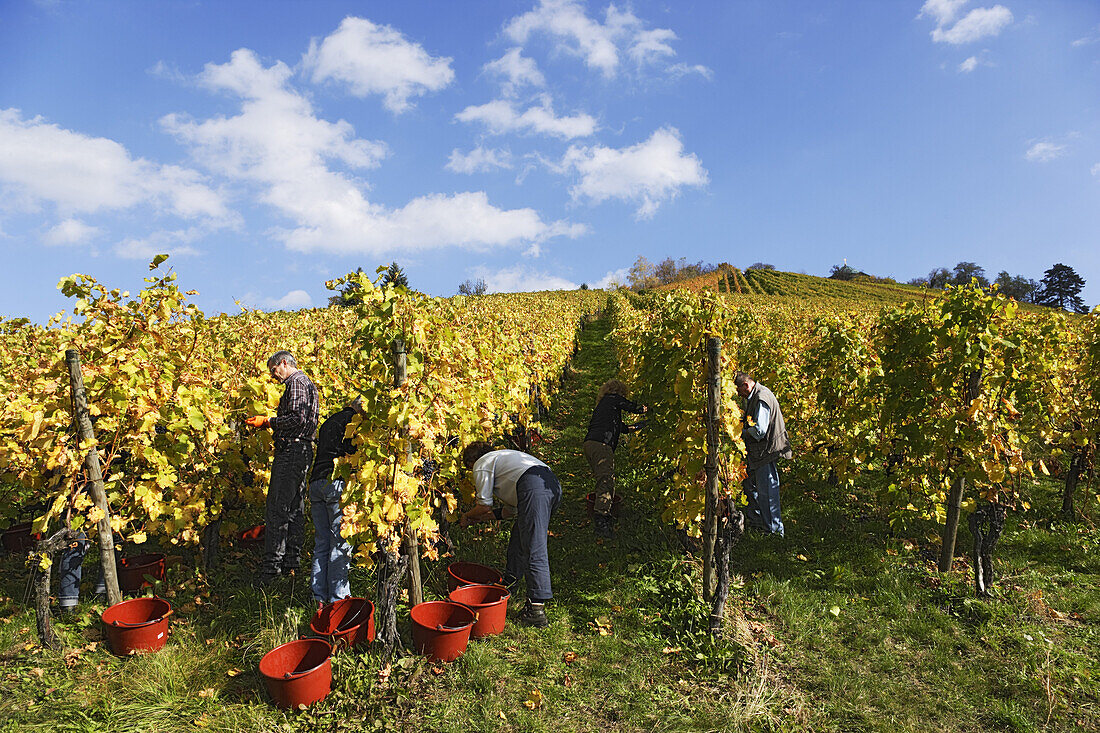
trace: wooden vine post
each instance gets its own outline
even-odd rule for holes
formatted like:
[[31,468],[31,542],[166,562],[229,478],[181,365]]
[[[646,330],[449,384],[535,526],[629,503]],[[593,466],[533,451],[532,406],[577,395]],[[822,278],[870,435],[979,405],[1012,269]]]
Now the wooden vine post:
[[[949,572],[952,566],[955,552],[957,530],[960,522],[962,501],[965,490],[966,482],[964,476],[958,476],[954,481],[949,492],[946,509],[946,518],[942,537],[940,558],[938,564],[938,572]],[[967,377],[964,394],[964,404],[972,404],[974,400],[978,398],[980,392],[982,373],[980,369],[970,373]]]
[[706,491],[703,530],[703,556],[704,560],[703,577],[703,596],[705,601],[710,601],[714,590],[715,574],[715,542],[718,532],[719,462],[719,430],[721,395],[721,338],[709,337],[707,341],[707,403],[706,426],[707,457],[705,462],[706,482]]
[[[410,605],[416,605],[423,602],[423,594],[419,556],[419,546],[413,529],[406,519],[403,531],[405,551],[409,559],[409,593]],[[394,388],[399,388],[405,384],[407,377],[407,359],[404,341],[396,338],[393,344]],[[410,441],[406,441],[406,459],[410,458],[412,454],[412,445]]]
[[89,446],[85,459],[85,465],[93,501],[103,514],[98,523],[98,533],[100,552],[100,560],[107,592],[108,606],[120,603],[122,599],[119,588],[117,575],[113,534],[110,522],[110,508],[107,501],[101,468],[88,406],[81,368],[80,356],[78,350],[70,349],[66,351],[66,362],[68,367],[74,407],[73,413],[81,443]]

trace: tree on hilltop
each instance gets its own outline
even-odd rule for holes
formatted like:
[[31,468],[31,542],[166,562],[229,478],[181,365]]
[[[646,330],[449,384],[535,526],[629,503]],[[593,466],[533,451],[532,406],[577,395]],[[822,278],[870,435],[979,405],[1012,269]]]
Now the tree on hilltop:
[[956,264],[952,274],[951,283],[957,286],[965,286],[971,283],[972,278],[976,278],[981,286],[986,289],[989,285],[989,281],[985,274],[985,269],[973,262],[968,262],[964,261]]
[[1064,309],[1078,313],[1087,313],[1088,309],[1083,302],[1079,294],[1086,281],[1069,266],[1059,263],[1046,271],[1040,283],[1040,291],[1035,301],[1037,304]]
[[466,296],[478,296],[486,294],[488,287],[484,279],[480,278],[474,280],[468,279],[461,284],[458,289],[458,294]]
[[1018,301],[1032,303],[1039,290],[1040,286],[1038,282],[1020,275],[1013,276],[1002,270],[994,281],[998,288],[999,292]]

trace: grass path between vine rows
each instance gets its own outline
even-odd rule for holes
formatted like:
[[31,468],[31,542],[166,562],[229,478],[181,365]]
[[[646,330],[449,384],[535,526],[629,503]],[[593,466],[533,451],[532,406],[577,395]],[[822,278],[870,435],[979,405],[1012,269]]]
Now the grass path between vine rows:
[[[1057,488],[1051,485],[1047,503],[1022,516],[1012,515],[996,559],[1000,575],[993,600],[974,600],[965,561],[947,576],[935,573],[928,527],[894,535],[873,503],[873,485],[850,492],[824,486],[784,485],[785,541],[750,534],[735,548],[726,640],[712,645],[704,634],[706,609],[696,598],[700,561],[683,554],[673,532],[658,521],[659,486],[632,465],[629,445],[617,452],[619,485],[627,506],[615,541],[595,542],[582,498],[593,485],[580,449],[597,387],[616,372],[605,320],[583,330],[573,368],[543,425],[552,442],[538,450],[562,480],[565,498],[551,525],[551,560],[556,601],[549,608],[551,627],[535,631],[510,624],[501,636],[474,642],[460,661],[440,666],[407,656],[382,680],[375,652],[336,656],[333,694],[304,712],[281,713],[269,706],[256,667],[264,652],[306,630],[311,609],[307,580],[299,578],[262,593],[247,586],[258,559],[254,553],[227,550],[223,569],[207,578],[189,569],[190,557],[174,571],[164,592],[178,609],[168,647],[155,654],[119,660],[106,652],[95,603],[56,624],[68,648],[63,654],[36,647],[33,614],[22,605],[26,575],[21,558],[0,558],[0,731],[279,731],[346,730],[503,731],[1100,730],[1100,535],[1092,522],[1041,528],[1037,520],[1053,514]],[[458,558],[502,566],[507,530],[486,526],[453,532]],[[426,597],[443,598],[446,560],[423,563]],[[373,572],[357,569],[352,576],[353,593],[373,597]],[[398,610],[408,644],[407,608]]]

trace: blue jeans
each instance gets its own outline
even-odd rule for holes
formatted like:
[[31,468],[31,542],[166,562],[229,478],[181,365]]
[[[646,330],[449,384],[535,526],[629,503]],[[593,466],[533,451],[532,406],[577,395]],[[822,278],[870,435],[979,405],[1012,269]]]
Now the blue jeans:
[[[79,604],[80,590],[80,585],[82,578],[82,563],[91,544],[87,539],[85,533],[81,532],[78,539],[73,542],[71,546],[61,551],[58,563],[59,587],[58,600],[60,608],[74,608]],[[97,564],[99,569],[97,582],[92,593],[101,594],[106,592],[105,582],[101,564]],[[116,562],[122,555],[116,545]]]
[[285,448],[275,450],[266,504],[265,546],[261,573],[270,577],[286,570],[297,570],[304,537],[304,509],[305,491],[308,473],[313,456],[312,441],[302,440],[289,443]]
[[748,470],[743,485],[747,499],[747,523],[770,534],[784,535],[784,526],[781,520],[780,487],[777,465],[775,461]]
[[544,602],[552,599],[552,593],[547,541],[549,521],[561,501],[562,491],[559,481],[548,468],[536,466],[527,470],[517,482],[517,510],[507,551],[506,582],[518,581],[526,576],[528,599],[534,602]]
[[311,570],[313,595],[315,600],[329,603],[351,596],[348,574],[352,546],[341,536],[342,510],[340,502],[345,482],[339,479],[334,481],[320,479],[309,483],[309,496],[315,533],[315,542]]

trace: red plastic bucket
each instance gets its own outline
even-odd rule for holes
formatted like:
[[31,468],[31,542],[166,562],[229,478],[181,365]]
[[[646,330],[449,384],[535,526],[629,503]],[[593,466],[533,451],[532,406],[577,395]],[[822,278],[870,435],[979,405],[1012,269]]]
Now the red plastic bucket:
[[299,639],[279,646],[267,653],[261,660],[259,668],[269,694],[277,708],[292,709],[300,705],[309,705],[326,697],[331,690],[332,675],[331,664],[331,645],[323,639]]
[[[620,518],[622,510],[622,496],[618,494],[614,494],[612,499],[611,510],[611,516]],[[590,493],[586,495],[586,510],[589,517],[595,516],[595,493]]]
[[368,599],[349,597],[326,605],[314,614],[310,622],[310,629],[319,636],[331,636],[334,641],[342,639],[349,646],[357,646],[362,643],[371,643],[375,638],[374,603]]
[[4,550],[11,553],[21,553],[26,552],[31,549],[35,540],[40,540],[42,537],[41,533],[32,535],[31,530],[31,523],[24,523],[12,526],[3,532],[0,536]]
[[265,525],[261,524],[247,529],[243,531],[239,534],[239,543],[244,547],[254,547],[263,546],[265,539]]
[[448,583],[448,590],[452,591],[459,587],[469,585],[503,585],[503,576],[496,570],[487,566],[471,562],[458,561],[450,564],[447,569]]
[[129,557],[124,557],[119,560],[117,571],[120,591],[130,593],[136,592],[152,584],[144,578],[147,575],[161,581],[165,580],[165,555],[161,553],[147,553]]
[[152,652],[161,649],[166,644],[168,633],[168,618],[173,612],[170,604],[165,600],[154,597],[127,600],[109,607],[103,612],[102,617],[111,649],[117,656],[126,656],[133,652],[144,651]]
[[426,655],[433,661],[453,661],[463,654],[468,644],[471,629],[476,619],[474,611],[462,605],[447,601],[430,601],[415,605],[411,610],[412,626],[414,646],[418,653]]
[[449,600],[470,607],[477,615],[477,619],[469,634],[473,639],[501,633],[506,626],[506,616],[509,594],[506,588],[496,585],[467,585],[449,592]]

